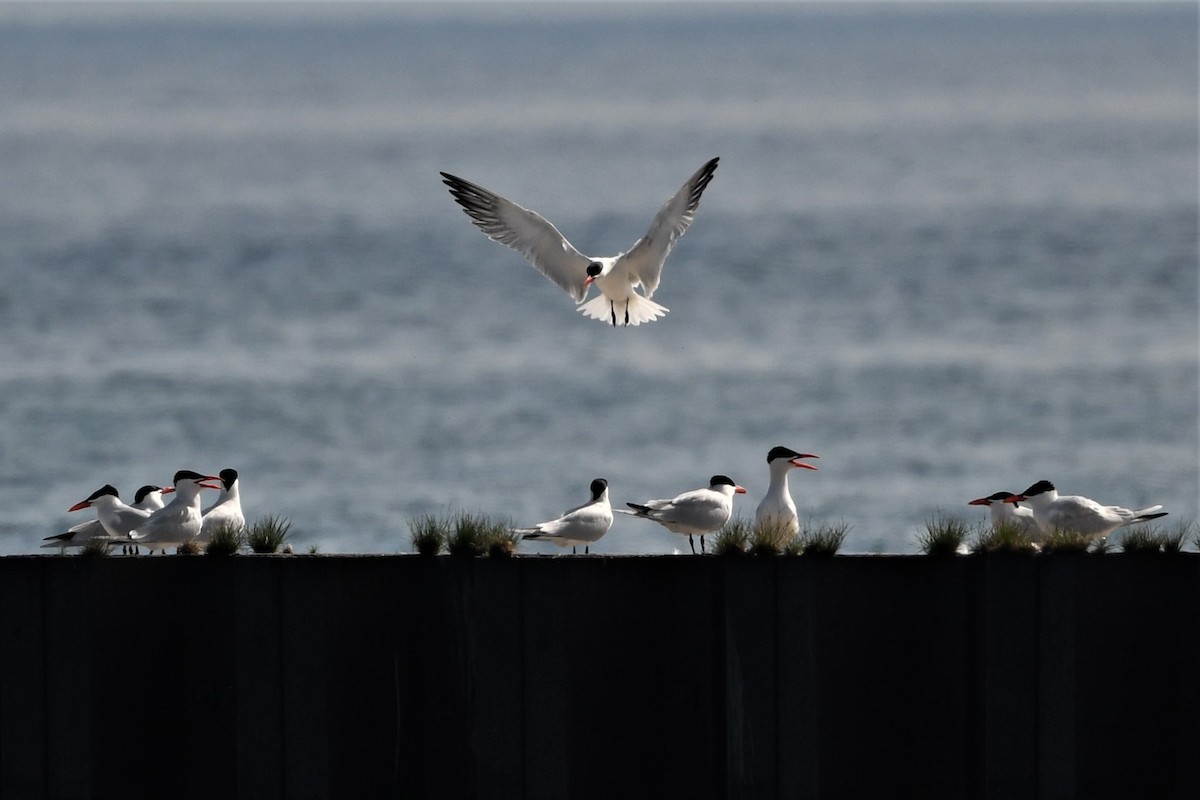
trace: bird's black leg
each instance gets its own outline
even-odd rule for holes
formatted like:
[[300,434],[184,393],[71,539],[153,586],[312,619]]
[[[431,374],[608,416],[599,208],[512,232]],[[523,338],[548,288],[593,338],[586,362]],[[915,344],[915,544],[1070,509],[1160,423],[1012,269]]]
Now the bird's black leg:
[[590,554],[589,545],[585,545],[585,555],[586,555]]
[[627,298],[625,309],[625,313],[624,322],[625,326],[628,326],[629,322],[629,302]]
[[572,552],[573,554],[577,554],[576,546],[573,545]]
[[693,554],[696,554],[693,537],[690,533],[689,535],[689,544],[691,545],[691,549]]
[[700,537],[701,545],[701,549],[702,555],[705,551],[705,541],[704,536],[702,533]]
[[614,327],[617,325],[617,321],[615,311],[615,304],[610,301],[610,311],[612,324]]

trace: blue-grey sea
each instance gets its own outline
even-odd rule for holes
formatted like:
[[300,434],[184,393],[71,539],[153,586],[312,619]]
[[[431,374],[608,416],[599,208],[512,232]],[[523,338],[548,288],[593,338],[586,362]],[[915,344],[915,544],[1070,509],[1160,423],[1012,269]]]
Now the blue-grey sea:
[[[749,517],[767,485],[766,450],[777,444],[820,455],[818,472],[792,473],[792,493],[807,522],[851,525],[846,552],[916,552],[916,535],[935,514],[983,519],[969,499],[1051,478],[1063,492],[1128,506],[1163,503],[1176,521],[1198,518],[1197,7],[1194,3],[838,4],[0,4],[0,554],[28,553],[81,516],[66,509],[107,482],[129,497],[141,483],[170,481],[176,469],[239,469],[246,517],[287,516],[298,549],[368,553],[409,551],[409,519],[465,509],[535,524],[585,500],[592,477],[608,477],[615,505],[676,494],[723,472],[748,488],[736,510]],[[672,310],[653,324],[618,330],[580,316],[569,298],[509,249],[487,240],[453,202],[437,173],[451,171],[543,213],[583,252],[612,255],[641,237],[661,203],[711,156],[722,158],[693,225],[671,254],[655,299]],[[620,517],[593,553],[671,553],[688,542],[644,520]]]

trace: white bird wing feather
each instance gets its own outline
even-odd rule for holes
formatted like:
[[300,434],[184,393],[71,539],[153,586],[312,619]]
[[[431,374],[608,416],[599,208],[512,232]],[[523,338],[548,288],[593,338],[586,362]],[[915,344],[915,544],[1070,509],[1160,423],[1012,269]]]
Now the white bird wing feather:
[[623,258],[625,268],[633,278],[632,283],[640,282],[647,298],[652,297],[660,281],[662,268],[666,259],[674,245],[694,220],[701,196],[714,174],[719,158],[713,158],[697,171],[660,209],[646,234],[633,245]]
[[112,530],[106,525],[106,529],[111,536],[124,537],[141,525],[151,516],[152,512],[127,506],[114,511],[114,523],[116,530]]
[[443,182],[449,187],[453,197],[477,226],[491,239],[515,250],[525,257],[537,270],[565,291],[579,304],[586,298],[587,288],[584,284],[591,259],[581,253],[544,217],[484,188],[442,171]]

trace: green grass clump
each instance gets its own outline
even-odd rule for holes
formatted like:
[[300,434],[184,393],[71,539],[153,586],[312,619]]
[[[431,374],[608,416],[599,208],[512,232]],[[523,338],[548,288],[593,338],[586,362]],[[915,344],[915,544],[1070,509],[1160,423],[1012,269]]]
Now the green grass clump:
[[288,536],[292,523],[286,518],[269,515],[257,521],[247,529],[245,535],[246,541],[253,553],[260,554],[270,554],[278,552]]
[[830,557],[836,554],[841,547],[852,526],[844,522],[834,524],[824,523],[815,528],[811,528],[803,533],[801,537],[803,544],[802,554],[806,556],[819,557]]
[[712,543],[712,553],[717,556],[728,557],[737,557],[745,554],[750,541],[751,531],[751,525],[741,518],[729,520],[713,538]]
[[919,547],[924,554],[933,556],[958,554],[960,550],[965,544],[971,532],[971,526],[966,522],[957,518],[936,516],[931,520],[925,522],[925,532],[918,534],[917,541]]
[[106,557],[110,555],[113,548],[113,543],[103,538],[93,538],[86,541],[79,551],[79,556],[87,558],[97,558]]
[[783,544],[780,550],[780,555],[791,557],[803,555],[806,540],[802,533],[797,533],[788,538]]
[[454,556],[474,557],[482,555],[486,552],[485,537],[489,523],[483,515],[466,512],[460,512],[453,520],[451,529],[446,542],[447,551]]
[[1182,552],[1183,548],[1192,538],[1194,523],[1190,522],[1178,522],[1174,527],[1163,529],[1158,532],[1158,536],[1163,552],[1167,554],[1177,554]]
[[1128,529],[1122,539],[1121,543],[1122,553],[1162,553],[1162,544],[1156,530],[1144,527]]
[[977,536],[973,550],[978,553],[1033,553],[1035,549],[1032,539],[1018,526],[1007,523],[1000,523],[995,525],[982,528]]
[[205,555],[224,556],[237,554],[241,549],[243,538],[243,527],[226,524],[222,526],[213,533],[204,550]]
[[432,514],[425,514],[409,521],[409,526],[412,544],[417,553],[428,556],[437,556],[447,544],[452,524],[447,520]]
[[748,550],[750,554],[762,557],[768,557],[784,554],[787,547],[797,537],[791,531],[789,526],[777,523],[773,524],[755,524],[750,532]]
[[185,542],[176,548],[176,555],[200,555],[200,544],[193,539]]
[[1042,552],[1047,554],[1060,553],[1083,553],[1087,552],[1092,542],[1091,537],[1076,531],[1057,529],[1046,536],[1042,546]]
[[481,543],[486,554],[490,557],[509,557],[515,554],[522,535],[514,531],[511,521],[507,520],[497,521],[487,519]]

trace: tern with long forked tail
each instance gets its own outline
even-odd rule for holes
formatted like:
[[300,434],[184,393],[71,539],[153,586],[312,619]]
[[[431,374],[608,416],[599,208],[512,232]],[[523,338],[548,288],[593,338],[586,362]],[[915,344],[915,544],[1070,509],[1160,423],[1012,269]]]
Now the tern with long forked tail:
[[[702,193],[712,179],[719,159],[714,157],[703,166],[662,206],[646,233],[626,252],[610,257],[591,257],[580,252],[544,217],[480,186],[445,172],[440,173],[454,198],[476,225],[490,238],[519,252],[540,272],[570,295],[585,316],[617,325],[620,318],[626,326],[635,326],[658,319],[669,310],[650,299],[659,285],[663,265],[672,248],[694,220]],[[598,288],[600,295],[584,304],[591,284]],[[644,293],[634,291],[639,285]]]

